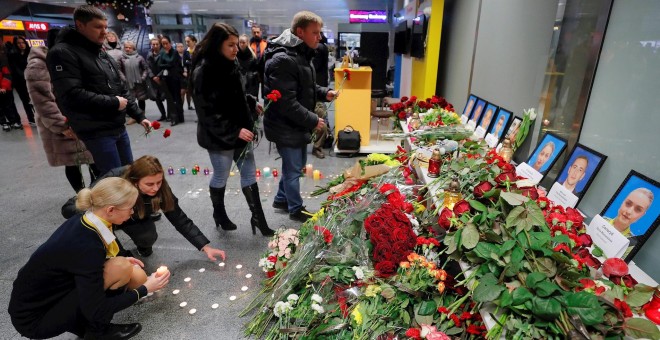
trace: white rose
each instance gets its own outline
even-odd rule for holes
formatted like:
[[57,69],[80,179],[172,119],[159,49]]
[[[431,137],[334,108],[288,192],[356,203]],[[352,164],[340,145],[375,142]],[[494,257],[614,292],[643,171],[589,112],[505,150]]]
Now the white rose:
[[325,312],[324,309],[321,305],[314,303],[311,306],[311,308],[315,311],[320,314],[323,314]]
[[311,298],[311,300],[316,302],[320,304],[321,303],[323,302],[323,298],[319,295],[317,294],[313,294]]
[[364,273],[362,269],[363,268],[357,267],[359,266],[355,266],[351,268],[354,270],[356,278],[359,280],[362,280],[364,277]]

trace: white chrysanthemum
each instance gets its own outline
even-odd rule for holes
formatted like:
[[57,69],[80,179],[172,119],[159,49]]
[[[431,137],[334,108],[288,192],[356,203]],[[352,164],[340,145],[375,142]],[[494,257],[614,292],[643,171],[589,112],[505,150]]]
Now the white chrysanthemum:
[[323,298],[319,295],[317,294],[313,294],[311,298],[311,300],[316,302],[320,304],[321,303],[323,302]]
[[356,278],[359,280],[362,280],[364,277],[364,272],[362,268],[357,266],[353,266],[352,269],[354,270]]
[[275,316],[279,318],[282,314],[282,305],[285,303],[281,301],[278,301],[275,305],[273,309],[273,312]]
[[298,301],[299,297],[299,296],[295,294],[291,294],[287,297],[287,301],[292,304],[294,304]]
[[320,314],[322,314],[326,311],[324,309],[321,305],[314,303],[311,306],[311,308],[315,311]]

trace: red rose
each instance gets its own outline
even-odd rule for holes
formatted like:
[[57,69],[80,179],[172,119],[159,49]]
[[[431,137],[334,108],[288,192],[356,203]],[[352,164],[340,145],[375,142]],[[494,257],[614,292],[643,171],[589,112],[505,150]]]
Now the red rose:
[[619,285],[623,282],[624,285],[629,288],[633,288],[638,282],[629,274],[627,274],[623,276],[618,276],[612,275],[609,277],[610,281],[611,281],[617,285]]
[[344,78],[349,81],[351,80],[351,73],[350,69],[345,69],[343,70],[344,74]]
[[405,111],[400,111],[398,114],[399,119],[401,120],[405,119],[407,114],[406,113]]
[[382,242],[375,246],[375,247],[373,251],[373,257],[375,261],[379,261],[388,260],[392,258],[392,255],[393,251],[389,244],[386,242]]
[[168,138],[171,134],[171,130],[170,129],[166,129],[165,131],[164,129],[163,136],[164,138]]
[[478,185],[474,188],[473,192],[475,197],[478,198],[482,198],[486,192],[492,190],[493,186],[490,182],[486,181],[483,181]]
[[593,243],[591,236],[588,234],[584,233],[579,235],[578,238],[580,242],[580,245],[584,247],[590,247]]
[[504,184],[508,182],[510,183],[515,181],[516,177],[515,173],[511,172],[504,172],[506,173],[502,173],[495,178],[495,181],[500,185],[506,185]]
[[614,304],[617,309],[621,312],[624,317],[625,318],[629,318],[633,316],[632,312],[628,304],[624,301],[620,300],[617,298],[614,299]]
[[419,329],[415,328],[410,328],[406,331],[405,335],[408,337],[416,340],[421,339],[421,332]]
[[600,268],[602,264],[601,264],[600,260],[599,260],[591,254],[587,248],[580,248],[577,253],[577,255],[584,263],[593,268],[598,269]]
[[381,261],[375,265],[375,269],[380,277],[389,277],[396,273],[396,266],[393,262],[389,261]]
[[392,233],[394,241],[406,241],[411,238],[411,230],[408,228],[403,227],[395,229]]
[[521,191],[521,195],[528,197],[533,200],[535,200],[539,198],[538,192],[537,191],[535,187],[529,187],[527,188],[522,188]]
[[156,130],[160,128],[161,125],[160,122],[156,121],[152,121],[154,122],[151,122],[151,127]]
[[501,170],[504,172],[514,172],[515,170],[514,166],[512,164],[508,163],[503,163],[505,164],[500,165]]
[[605,260],[603,264],[603,274],[608,277],[613,276],[623,276],[629,274],[629,268],[626,262],[619,258],[610,258]]
[[410,99],[410,101],[415,102],[417,101],[417,97],[415,96],[411,96]]
[[468,202],[464,200],[462,200],[455,204],[455,205],[453,209],[454,214],[459,217],[466,212],[470,211],[470,206]]
[[405,96],[401,98],[401,102],[403,103],[408,101],[409,98],[406,96]]
[[452,218],[454,214],[451,210],[445,207],[441,212],[439,217],[438,224],[447,231],[451,227],[451,223],[450,218]]
[[274,270],[268,270],[270,271],[266,272],[267,278],[271,278],[275,276],[277,272]]

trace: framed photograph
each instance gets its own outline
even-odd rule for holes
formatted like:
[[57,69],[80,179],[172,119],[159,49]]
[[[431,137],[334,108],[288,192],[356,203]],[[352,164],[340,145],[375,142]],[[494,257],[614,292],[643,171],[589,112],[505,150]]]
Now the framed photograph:
[[549,170],[554,165],[558,158],[563,152],[567,145],[567,141],[564,139],[552,133],[547,132],[543,137],[527,161],[527,163],[535,170],[545,176]]
[[573,194],[578,197],[578,204],[581,199],[603,164],[608,157],[587,147],[577,143],[571,152],[567,161],[560,172],[556,182],[561,185]]
[[469,120],[471,120],[477,122],[481,117],[483,111],[486,105],[486,101],[478,98],[475,106],[473,110],[470,115]]
[[471,117],[470,116],[474,107],[476,103],[479,98],[478,97],[474,95],[470,95],[468,98],[467,102],[462,115],[467,117]]
[[502,139],[505,130],[511,118],[512,113],[506,109],[500,108],[496,117],[490,127],[488,133],[496,137],[498,141]]
[[628,261],[634,257],[641,247],[648,239],[660,223],[660,187],[660,183],[633,170],[631,170],[612,198],[601,212],[601,216],[625,236],[630,240],[630,247],[624,256],[625,260]]
[[489,103],[486,107],[485,112],[479,121],[475,120],[477,122],[477,126],[482,128],[485,131],[487,131],[493,119],[499,108],[499,107],[491,103]]

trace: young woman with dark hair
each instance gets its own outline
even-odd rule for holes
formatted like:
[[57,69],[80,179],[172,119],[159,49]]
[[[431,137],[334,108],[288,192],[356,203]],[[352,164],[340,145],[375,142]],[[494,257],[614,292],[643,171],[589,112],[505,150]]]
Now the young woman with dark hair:
[[24,36],[15,36],[13,40],[14,49],[9,55],[9,61],[12,77],[12,81],[14,88],[17,92],[22,103],[30,126],[36,126],[34,114],[34,110],[31,104],[24,74],[28,61],[28,56],[31,50],[29,44]]
[[159,73],[153,78],[157,83],[164,82],[163,88],[166,94],[168,115],[171,121],[171,125],[174,126],[180,123],[184,122],[183,109],[183,102],[181,99],[181,82],[183,75],[183,69],[180,58],[169,37],[163,36],[161,40],[161,49],[158,62]]
[[256,169],[253,151],[242,152],[255,136],[253,130],[257,112],[262,111],[254,96],[246,95],[243,89],[237,58],[239,34],[232,26],[222,23],[215,23],[199,44],[193,60],[191,84],[193,98],[196,105],[198,120],[197,140],[200,146],[208,150],[214,172],[210,182],[210,192],[214,210],[213,215],[216,225],[225,230],[234,230],[238,227],[228,218],[224,203],[225,189],[231,166],[235,161],[240,171],[242,189],[252,214],[251,223],[253,234],[259,229],[264,236],[271,236],[275,232],[269,228],[261,205],[258,186],[256,182]]

